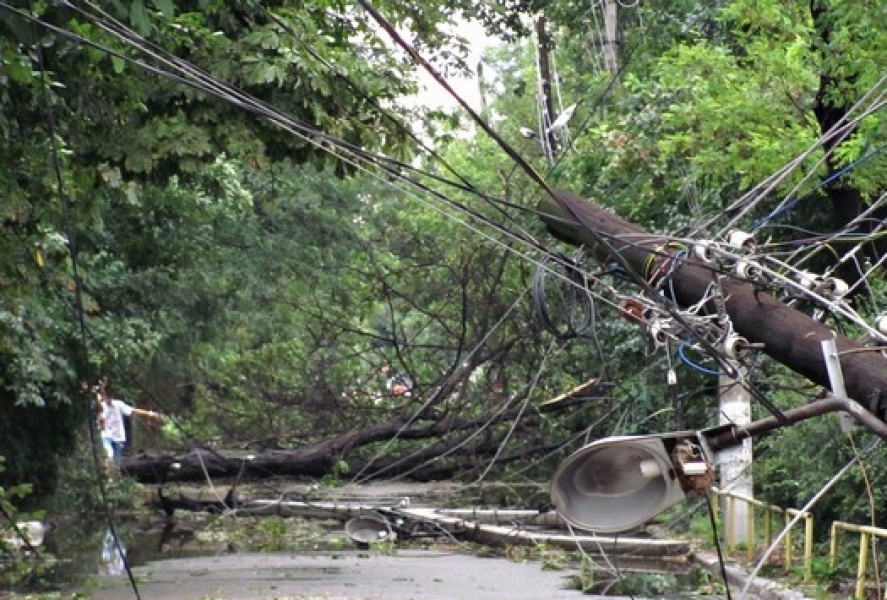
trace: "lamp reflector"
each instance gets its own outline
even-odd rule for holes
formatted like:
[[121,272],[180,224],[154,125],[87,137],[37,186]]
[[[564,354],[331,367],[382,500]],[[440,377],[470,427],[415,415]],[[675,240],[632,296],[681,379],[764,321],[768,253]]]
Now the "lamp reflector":
[[685,495],[676,477],[667,448],[661,436],[633,436],[608,438],[594,442],[578,450],[565,461],[556,472],[551,484],[551,499],[559,515],[573,526],[594,532],[613,533],[630,530],[643,524],[667,508],[684,499]]

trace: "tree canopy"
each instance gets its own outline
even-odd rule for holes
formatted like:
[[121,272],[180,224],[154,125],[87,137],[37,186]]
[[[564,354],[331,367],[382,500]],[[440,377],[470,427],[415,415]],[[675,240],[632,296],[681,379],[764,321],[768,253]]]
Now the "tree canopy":
[[[661,350],[619,305],[638,294],[610,265],[594,265],[546,234],[534,208],[543,191],[526,166],[556,185],[588,196],[644,228],[681,237],[737,218],[783,257],[825,245],[804,267],[863,282],[851,303],[867,319],[879,314],[885,169],[882,99],[887,17],[848,0],[621,3],[617,73],[604,68],[601,16],[596,8],[553,2],[379,2],[372,5],[445,74],[468,73],[467,43],[453,35],[462,19],[480,20],[500,42],[484,59],[483,116],[525,162],[520,165],[461,111],[431,110],[415,105],[416,65],[357,4],[334,1],[134,2],[9,3],[0,6],[0,182],[3,188],[0,317],[0,407],[0,455],[8,459],[0,483],[37,480],[39,493],[52,490],[57,462],[77,443],[86,443],[93,416],[80,382],[107,377],[116,396],[170,415],[164,430],[138,430],[133,448],[323,449],[322,471],[341,477],[393,476],[546,478],[565,452],[596,436],[706,427],[716,421],[717,382],[706,369],[708,357]],[[796,500],[810,488],[774,482],[786,467],[779,444],[821,443],[835,434],[831,425],[816,422],[769,440],[760,466],[766,489]],[[551,80],[559,113],[575,102],[576,112],[548,158],[539,142],[546,136],[537,51],[542,45],[555,61]],[[755,357],[756,384],[783,407],[804,403],[815,393],[794,375]],[[596,378],[598,383],[553,406],[541,403]],[[548,39],[536,40],[532,19],[546,17]],[[835,327],[862,336],[852,323],[835,321]]]

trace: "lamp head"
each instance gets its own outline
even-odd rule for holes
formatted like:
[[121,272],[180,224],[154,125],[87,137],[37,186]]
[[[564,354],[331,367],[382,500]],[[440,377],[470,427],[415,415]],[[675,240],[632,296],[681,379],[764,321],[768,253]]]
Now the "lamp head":
[[613,437],[596,441],[575,452],[557,469],[551,484],[551,500],[558,513],[565,521],[578,528],[601,533],[618,533],[638,527],[666,509],[684,499],[687,492],[697,488],[693,478],[711,478],[710,463],[694,431],[661,435]]

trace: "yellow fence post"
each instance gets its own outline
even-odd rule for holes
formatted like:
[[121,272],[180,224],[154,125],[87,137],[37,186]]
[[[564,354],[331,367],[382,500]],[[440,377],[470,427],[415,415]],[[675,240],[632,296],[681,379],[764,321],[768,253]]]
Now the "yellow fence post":
[[830,568],[834,569],[836,565],[836,561],[838,544],[838,535],[839,531],[838,522],[833,522],[830,529]]
[[749,561],[753,560],[756,547],[755,512],[755,505],[751,502],[746,502],[747,510],[747,525],[746,529],[747,557]]
[[766,541],[766,546],[769,547],[772,543],[772,513],[769,509],[765,510],[764,517],[764,537]]
[[[754,508],[759,506],[764,510],[763,519],[764,535],[768,548],[773,542],[773,533],[772,529],[773,513],[784,513],[786,530],[784,542],[785,546],[784,563],[785,568],[791,568],[795,558],[794,541],[791,524],[795,516],[804,519],[804,545],[803,549],[804,573],[803,577],[806,582],[812,581],[813,533],[813,521],[811,513],[792,509],[783,509],[774,505],[769,505],[744,495],[725,491],[713,487],[711,491],[714,497],[724,504],[725,513],[724,532],[729,541],[727,545],[729,551],[735,550],[735,511],[735,501],[742,501],[749,507],[748,514],[749,518],[746,525],[747,547],[747,559],[753,560],[757,545],[757,526]],[[836,555],[836,530],[832,527],[832,553]]]
[[734,529],[734,520],[735,516],[734,503],[734,496],[731,494],[727,494],[727,521],[724,525],[725,534],[728,540],[728,550],[731,551],[735,550],[735,535],[733,535]]
[[813,522],[812,515],[808,513],[804,516],[805,524],[805,537],[804,560],[804,564],[805,568],[804,573],[804,580],[807,584],[812,581],[812,559],[814,539],[813,532]]
[[[804,581],[808,583],[813,579],[812,559],[814,542],[813,527],[813,516],[808,512],[802,512],[795,509],[783,509],[777,506],[767,505],[754,499],[741,495],[714,489],[713,491],[725,504],[727,515],[724,525],[726,531],[734,531],[734,504],[737,500],[745,502],[750,508],[750,518],[747,526],[748,544],[748,557],[752,560],[756,546],[756,528],[754,506],[761,506],[764,510],[764,529],[768,547],[772,542],[772,517],[775,512],[785,514],[784,557],[784,566],[790,570],[795,558],[794,539],[791,525],[794,517],[804,518],[804,539],[803,543]],[[831,569],[835,569],[837,565],[839,538],[842,530],[860,534],[859,556],[855,592],[854,598],[865,598],[865,592],[870,550],[873,537],[887,539],[887,529],[835,521],[830,525],[829,562]],[[729,544],[729,550],[735,550],[735,544]]]
[[790,568],[793,561],[793,547],[792,532],[789,526],[791,522],[791,515],[787,512],[785,513],[786,535],[784,540],[785,546],[785,556],[784,565],[787,569]]
[[864,598],[865,584],[865,578],[867,570],[868,556],[868,549],[870,541],[870,537],[868,533],[863,530],[860,535],[860,545],[859,552],[860,554],[858,566],[856,588],[855,598],[860,599]]
[[869,526],[857,525],[845,522],[835,521],[831,525],[830,554],[830,566],[834,569],[837,563],[838,545],[838,538],[840,530],[854,532],[860,534],[859,556],[858,560],[856,584],[854,598],[865,598],[865,588],[869,557],[869,548],[872,542],[872,537],[881,538],[887,538],[887,529],[878,528]]

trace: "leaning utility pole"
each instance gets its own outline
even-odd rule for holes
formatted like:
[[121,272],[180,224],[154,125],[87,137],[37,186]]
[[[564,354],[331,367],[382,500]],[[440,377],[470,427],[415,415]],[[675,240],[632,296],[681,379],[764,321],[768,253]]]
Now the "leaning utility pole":
[[540,86],[539,92],[541,96],[539,104],[543,114],[542,125],[542,131],[539,132],[545,154],[549,161],[553,161],[557,151],[557,142],[551,126],[555,118],[551,84],[551,70],[549,58],[549,41],[545,17],[539,17],[536,22],[537,51],[538,59],[538,74]]
[[604,26],[604,34],[605,34],[603,51],[605,68],[611,75],[616,76],[619,70],[618,59],[618,7],[617,0],[606,0],[603,4]]
[[[760,346],[763,352],[797,373],[828,389],[831,383],[821,344],[823,340],[834,339],[848,397],[881,419],[887,402],[887,357],[837,333],[833,329],[758,289],[754,284],[725,276],[722,280],[723,305],[735,331],[749,342]],[[711,285],[718,274],[709,266],[688,255],[673,259],[679,248],[669,247],[667,239],[645,231],[587,200],[567,191],[554,190],[555,197],[546,196],[540,202],[541,217],[550,233],[565,242],[579,246],[603,264],[617,263],[640,279],[647,265],[669,264],[671,299],[680,307],[691,307],[706,298]]]

